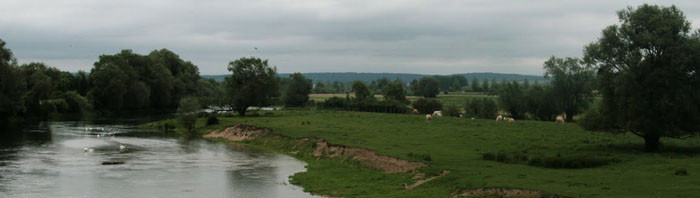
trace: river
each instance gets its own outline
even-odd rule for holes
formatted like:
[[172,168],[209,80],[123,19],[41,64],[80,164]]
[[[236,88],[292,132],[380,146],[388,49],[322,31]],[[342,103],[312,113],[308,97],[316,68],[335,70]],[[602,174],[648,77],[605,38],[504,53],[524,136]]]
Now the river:
[[[305,162],[284,155],[252,149],[236,145],[198,140],[188,140],[146,131],[129,124],[88,124],[84,122],[47,122],[27,127],[20,132],[3,131],[7,133],[21,134],[12,136],[4,135],[0,143],[0,197],[252,197],[313,197],[298,187],[288,183],[288,177],[297,172],[305,171]],[[102,165],[111,163],[116,165]]]

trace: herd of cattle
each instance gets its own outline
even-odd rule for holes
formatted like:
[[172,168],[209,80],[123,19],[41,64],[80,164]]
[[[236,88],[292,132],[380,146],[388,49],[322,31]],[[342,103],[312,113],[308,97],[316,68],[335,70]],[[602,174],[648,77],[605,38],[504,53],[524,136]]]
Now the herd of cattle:
[[[425,117],[427,121],[431,121],[433,118],[434,117],[441,117],[443,116],[441,111],[435,111],[431,114],[426,114]],[[511,117],[507,117],[500,115],[499,114],[496,118],[497,123],[498,121],[515,122],[515,119]],[[556,122],[559,123],[559,122],[564,123],[565,123],[565,116],[561,115],[558,115],[556,118]],[[419,112],[417,109],[413,109],[413,114],[419,114]],[[460,114],[459,117],[462,117],[462,114]]]

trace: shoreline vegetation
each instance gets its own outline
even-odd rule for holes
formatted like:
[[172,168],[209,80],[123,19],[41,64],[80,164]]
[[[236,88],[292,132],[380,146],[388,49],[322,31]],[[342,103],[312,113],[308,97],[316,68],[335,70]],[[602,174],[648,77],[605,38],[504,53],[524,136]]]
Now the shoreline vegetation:
[[[194,126],[198,136],[208,136],[210,140],[244,145],[286,154],[307,162],[307,171],[298,173],[290,177],[290,183],[300,186],[312,194],[334,197],[481,197],[485,196],[506,197],[600,197],[693,196],[696,190],[693,178],[676,173],[680,171],[690,175],[700,171],[700,164],[695,156],[700,152],[700,140],[693,138],[683,140],[665,139],[663,153],[647,153],[642,150],[643,141],[633,135],[585,132],[579,125],[536,121],[520,121],[513,123],[498,122],[494,120],[441,117],[428,122],[420,115],[359,112],[324,110],[291,110],[272,111],[258,116],[218,116],[219,123],[207,126],[205,118],[199,118]],[[400,161],[424,164],[404,171],[387,171],[378,166],[367,163],[366,156],[358,157],[358,153],[365,154],[369,152]],[[142,125],[142,127],[157,129],[165,123],[175,123],[177,134],[187,134],[174,120],[163,120]],[[379,160],[370,160],[376,163],[393,165]]]

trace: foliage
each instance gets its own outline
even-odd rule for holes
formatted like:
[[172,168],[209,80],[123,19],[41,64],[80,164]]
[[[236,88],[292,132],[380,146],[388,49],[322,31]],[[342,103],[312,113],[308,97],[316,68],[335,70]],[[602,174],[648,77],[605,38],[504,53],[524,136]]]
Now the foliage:
[[283,99],[285,106],[290,107],[298,107],[307,104],[309,100],[309,96],[308,96],[312,89],[312,84],[310,80],[305,78],[301,73],[295,73],[290,76],[291,82],[286,87],[283,95]]
[[461,112],[459,107],[453,104],[448,104],[450,105],[445,105],[443,109],[442,107],[442,113],[444,116],[459,117],[461,113]]
[[177,112],[178,116],[178,120],[183,127],[189,132],[194,132],[195,124],[197,117],[197,115],[201,109],[200,104],[196,98],[192,97],[186,97],[181,100]]
[[397,80],[393,82],[389,82],[385,85],[382,88],[382,93],[384,97],[385,100],[393,100],[401,102],[407,102],[406,95],[406,91],[404,90],[403,83],[400,79],[397,79]]
[[586,46],[584,60],[597,69],[598,83],[603,99],[599,111],[608,125],[603,127],[613,131],[623,131],[630,132],[644,138],[646,151],[658,151],[661,137],[686,137],[700,132],[700,72],[700,33],[690,34],[691,26],[681,11],[675,6],[665,7],[645,4],[635,8],[631,7],[617,12],[621,24],[609,26],[602,31],[602,36],[597,41]]
[[272,97],[278,94],[278,78],[276,75],[276,68],[268,66],[268,61],[253,57],[244,57],[237,60],[230,62],[227,69],[232,72],[231,76],[226,78],[224,83],[226,87],[226,92],[227,100],[232,108],[238,112],[240,116],[244,116],[249,106],[264,106],[270,104]]
[[348,99],[344,99],[339,97],[332,97],[325,100],[321,105],[322,108],[331,109],[336,109],[350,111],[376,112],[385,113],[407,113],[409,110],[404,103],[398,101],[392,100],[386,100],[382,101],[366,99],[362,100],[356,99],[352,100]]
[[592,94],[595,79],[593,70],[592,70],[581,65],[582,61],[577,58],[573,58],[569,57],[565,58],[559,58],[552,56],[549,60],[545,61],[544,65],[545,73],[545,78],[552,79],[550,80],[551,88],[551,102],[555,103],[558,111],[566,113],[566,117],[567,121],[571,122],[574,115],[578,115],[583,110],[587,107],[592,100]]
[[495,118],[498,111],[498,107],[495,101],[491,98],[485,97],[475,98],[468,99],[465,105],[465,109],[467,117],[475,117],[482,118],[491,119]]
[[24,106],[25,94],[24,95],[26,85],[24,80],[20,74],[19,76],[19,70],[16,65],[16,60],[13,56],[12,51],[4,47],[6,43],[2,40],[0,40],[0,122],[24,112],[25,110]]
[[414,95],[422,96],[428,98],[435,98],[439,92],[439,82],[436,78],[430,77],[423,77],[417,82],[416,87],[414,93]]
[[369,98],[370,96],[370,91],[363,81],[354,81],[352,84],[352,86],[351,91],[354,92],[355,98],[359,100],[363,100]]
[[517,81],[515,81],[502,85],[501,90],[499,94],[499,98],[501,106],[504,110],[510,114],[513,118],[520,119],[524,117],[526,111],[525,106],[525,100],[523,91]]
[[[178,55],[166,49],[152,51],[146,56],[133,53],[131,50],[122,50],[119,54],[109,55],[101,55],[88,76],[91,87],[87,92],[88,98],[96,110],[116,112],[127,110],[146,109],[175,109],[181,98],[190,95],[195,95],[199,89],[198,82],[200,78],[198,68],[190,62],[180,59]],[[85,75],[79,73],[77,87],[83,92],[87,83],[80,75]]]
[[[527,112],[529,112],[533,119],[537,120],[548,121],[553,121],[555,118],[555,116],[562,113],[562,111],[557,110],[556,103],[551,100],[554,100],[552,88],[549,86],[541,86],[536,84],[527,89],[524,94],[525,108]],[[574,117],[572,116],[566,116],[569,117]]]
[[441,110],[443,106],[442,105],[439,101],[434,99],[428,98],[421,98],[413,102],[413,107],[419,111],[420,113],[427,114],[431,114],[435,111]]

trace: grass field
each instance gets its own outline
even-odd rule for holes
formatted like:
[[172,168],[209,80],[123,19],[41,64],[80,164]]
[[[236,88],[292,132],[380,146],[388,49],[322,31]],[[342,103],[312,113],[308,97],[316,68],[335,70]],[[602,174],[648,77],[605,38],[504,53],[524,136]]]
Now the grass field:
[[[319,194],[346,197],[451,197],[462,190],[489,187],[529,189],[570,197],[697,197],[700,192],[700,156],[700,137],[682,140],[662,139],[664,145],[661,153],[642,153],[642,139],[628,134],[593,133],[584,131],[575,124],[559,124],[551,122],[519,121],[513,123],[497,122],[493,120],[475,120],[445,117],[426,122],[422,116],[338,111],[275,111],[273,115],[258,117],[246,117],[220,118],[222,122],[218,125],[203,127],[203,121],[199,121],[200,130],[205,131],[241,123],[272,128],[273,132],[294,137],[318,137],[327,139],[331,143],[372,149],[381,154],[414,161],[423,161],[429,165],[419,171],[432,175],[448,169],[450,173],[411,190],[403,190],[403,183],[412,183],[411,174],[406,173],[388,174],[368,168],[352,161],[336,159],[321,159],[305,156],[296,156],[309,163],[307,172],[299,173],[292,177],[293,183],[302,186],[307,191]],[[552,159],[568,159],[585,165],[588,160],[607,159],[609,164],[591,168],[568,169],[564,168],[556,169],[511,159],[538,159],[546,161]],[[285,142],[279,142],[277,146],[262,146],[284,152]],[[487,155],[503,155],[497,160],[484,160]],[[675,174],[683,171],[687,172],[686,176]],[[422,157],[417,158],[409,153],[417,154]],[[512,160],[502,160],[504,155]]]

